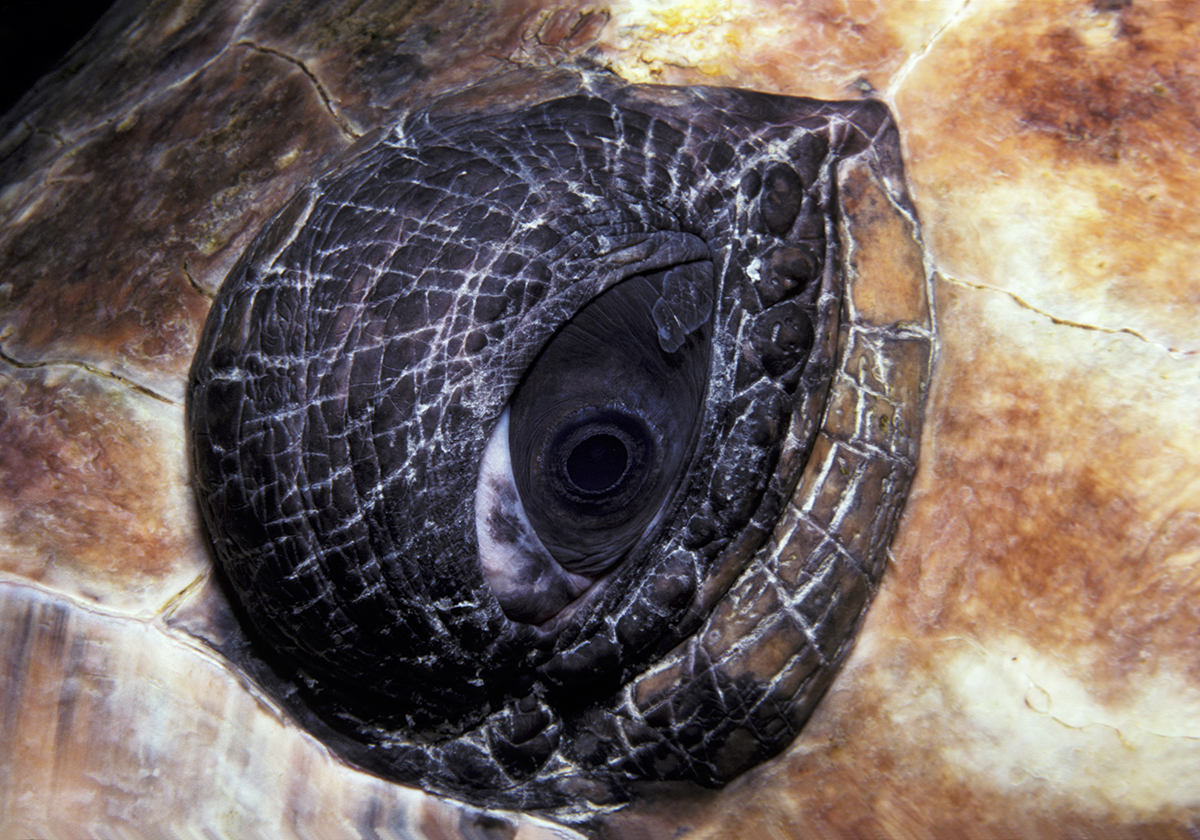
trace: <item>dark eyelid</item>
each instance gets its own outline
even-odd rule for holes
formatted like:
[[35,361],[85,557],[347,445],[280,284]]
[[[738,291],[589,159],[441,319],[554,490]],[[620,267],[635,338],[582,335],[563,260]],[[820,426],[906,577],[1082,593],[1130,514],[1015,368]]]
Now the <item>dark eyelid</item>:
[[[255,641],[230,655],[343,756],[387,776],[489,806],[534,807],[578,814],[633,798],[645,780],[719,785],[786,747],[837,671],[883,570],[886,549],[913,472],[932,340],[916,215],[904,191],[897,129],[879,102],[820,102],[733,89],[626,86],[597,73],[543,102],[505,99],[459,111],[443,104],[415,113],[302,192],[251,244],[215,300],[191,371],[187,411],[200,505],[217,560]],[[627,564],[581,570],[601,576],[568,616],[542,625],[510,618],[480,566],[475,505],[481,459],[520,383],[562,326],[625,280],[659,273],[662,281],[649,302],[649,337],[633,342],[669,356],[705,344],[703,374],[682,377],[700,396],[686,467],[655,513],[661,526],[633,530],[654,543],[626,545]],[[880,281],[904,287],[903,295],[872,295]],[[702,261],[711,264],[711,289],[697,282]],[[872,251],[878,241],[897,243],[894,254]]]

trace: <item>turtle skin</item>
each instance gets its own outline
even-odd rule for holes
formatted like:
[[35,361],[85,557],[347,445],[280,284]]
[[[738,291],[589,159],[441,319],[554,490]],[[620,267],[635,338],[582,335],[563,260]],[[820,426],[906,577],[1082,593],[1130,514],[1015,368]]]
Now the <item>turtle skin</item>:
[[883,570],[886,550],[914,470],[932,339],[920,318],[882,323],[852,302],[851,231],[845,200],[873,190],[916,247],[916,218],[905,192],[896,126],[880,102],[826,102],[724,88],[626,85],[584,72],[573,95],[476,111],[449,104],[416,111],[295,196],[250,246],[216,297],[189,376],[188,417],[198,497],[209,537],[253,641],[239,661],[351,760],[390,777],[485,805],[549,810],[567,819],[627,801],[646,782],[721,785],[785,748],[802,728],[845,656]]

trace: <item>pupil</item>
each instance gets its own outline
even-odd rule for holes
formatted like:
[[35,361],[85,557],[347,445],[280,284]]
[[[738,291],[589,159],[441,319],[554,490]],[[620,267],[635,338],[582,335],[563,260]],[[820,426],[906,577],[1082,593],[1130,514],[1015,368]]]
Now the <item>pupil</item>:
[[614,486],[624,474],[628,463],[628,453],[624,444],[617,437],[607,434],[597,434],[582,441],[573,449],[567,459],[566,466],[567,475],[571,482],[582,492],[595,493],[607,490]]

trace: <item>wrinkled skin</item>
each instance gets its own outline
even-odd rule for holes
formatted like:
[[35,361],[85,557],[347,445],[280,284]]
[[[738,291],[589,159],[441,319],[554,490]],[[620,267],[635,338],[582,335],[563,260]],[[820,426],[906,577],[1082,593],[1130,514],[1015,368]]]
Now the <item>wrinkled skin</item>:
[[[438,107],[408,117],[381,140],[298,195],[256,241],[220,291],[193,366],[189,405],[198,498],[223,568],[267,659],[274,653],[290,687],[275,691],[353,740],[342,752],[392,777],[487,804],[577,810],[627,801],[642,781],[682,781],[717,787],[782,749],[797,733],[845,655],[872,591],[913,470],[931,344],[923,312],[893,321],[854,306],[861,284],[842,254],[872,248],[871,216],[849,218],[841,198],[872,191],[918,249],[891,119],[878,103],[829,103],[713,88],[622,87],[610,77],[561,77],[573,94],[514,109],[504,100],[481,100],[493,113]],[[877,256],[900,275],[904,250]],[[926,281],[919,269],[906,279],[919,291]]]
[[[4,128],[0,234],[3,376],[2,687],[0,825],[12,836],[71,836],[84,824],[136,836],[208,829],[215,836],[562,836],[526,815],[486,815],[359,772],[332,756],[196,638],[237,641],[215,588],[191,496],[182,421],[185,377],[212,294],[268,218],[358,137],[382,125],[401,98],[415,106],[522,65],[543,68],[586,57],[631,82],[720,85],[843,101],[872,90],[895,114],[933,279],[937,355],[918,471],[880,589],[846,665],[789,751],[713,793],[648,795],[603,822],[609,836],[1184,837],[1197,824],[1197,547],[1200,543],[1196,250],[1200,185],[1195,5],[1188,2],[921,2],[680,4],[670,7],[523,4],[303,6],[227,4],[118,9],[67,66],[19,106]],[[909,299],[884,282],[868,288],[864,302],[896,309]],[[516,98],[541,96],[527,80],[507,89]],[[883,226],[875,241],[903,241],[903,229]],[[866,193],[853,212],[876,206]]]

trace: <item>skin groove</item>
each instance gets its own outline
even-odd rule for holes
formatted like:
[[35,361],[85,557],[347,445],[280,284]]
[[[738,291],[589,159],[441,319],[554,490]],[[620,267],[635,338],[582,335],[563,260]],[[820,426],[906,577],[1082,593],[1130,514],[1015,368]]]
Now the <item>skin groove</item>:
[[[352,760],[392,777],[484,804],[552,810],[568,819],[625,801],[647,780],[720,785],[790,744],[827,687],[880,578],[888,542],[912,474],[931,341],[920,324],[866,324],[846,302],[845,221],[838,202],[840,180],[851,166],[885,191],[895,212],[911,220],[893,122],[878,102],[833,103],[728,89],[642,87],[589,78],[571,95],[483,113],[447,107],[410,114],[377,142],[302,192],[263,232],[231,273],[214,304],[191,374],[188,407],[198,496],[216,555],[271,669],[244,661],[301,719]],[[587,306],[632,279],[650,277],[659,285],[610,309],[654,299],[648,352],[704,360],[706,379],[681,470],[658,482],[661,510],[642,518],[611,563],[579,562],[591,586],[562,612],[530,624],[509,617],[481,570],[473,500],[490,435],[543,351]],[[582,452],[621,460],[582,495],[616,487],[642,453],[638,424],[605,428]],[[511,495],[500,489],[490,536],[520,543]],[[570,559],[570,527],[535,514],[538,531]],[[884,432],[861,418],[866,400],[899,419]]]

